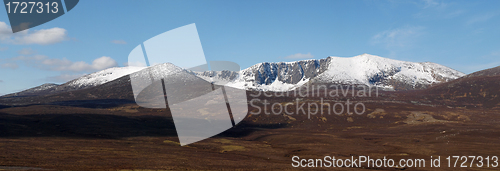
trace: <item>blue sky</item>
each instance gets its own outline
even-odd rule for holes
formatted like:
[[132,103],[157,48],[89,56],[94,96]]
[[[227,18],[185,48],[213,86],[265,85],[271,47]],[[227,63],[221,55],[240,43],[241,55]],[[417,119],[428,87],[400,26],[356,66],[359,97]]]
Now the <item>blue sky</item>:
[[[500,1],[455,1],[421,0],[409,1],[399,0],[315,1],[272,0],[242,1],[178,1],[158,0],[154,1],[109,0],[105,1],[82,1],[70,12],[54,20],[26,31],[12,34],[5,9],[0,7],[0,94],[11,93],[49,82],[62,83],[76,77],[114,66],[124,66],[131,50],[140,43],[163,32],[192,23],[196,24],[207,60],[224,60],[237,62],[243,68],[262,62],[293,61],[310,58],[319,59],[331,56],[350,57],[366,53],[399,60],[418,62],[428,61],[438,63],[468,73],[500,65]],[[40,35],[48,35],[42,39]]]

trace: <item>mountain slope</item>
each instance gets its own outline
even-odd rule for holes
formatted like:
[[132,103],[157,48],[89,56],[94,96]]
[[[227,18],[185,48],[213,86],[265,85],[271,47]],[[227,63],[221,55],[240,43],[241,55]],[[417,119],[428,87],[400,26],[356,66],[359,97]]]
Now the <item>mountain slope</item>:
[[466,76],[466,77],[470,77],[487,76],[499,76],[500,74],[500,66],[499,66],[497,67],[496,67],[488,69],[475,72]]
[[395,60],[367,54],[361,55],[349,58],[337,57],[329,57],[325,59],[315,60],[306,60],[293,62],[263,63],[258,64],[241,71],[241,76],[236,80],[230,83],[229,86],[247,89],[252,89],[266,91],[283,91],[292,90],[310,81],[317,83],[357,84],[381,87],[390,90],[405,90],[422,89],[434,84],[445,82],[456,79],[465,75],[463,73],[441,65],[429,62],[418,63]]
[[429,62],[418,63],[395,60],[367,54],[361,55],[349,58],[329,57],[330,63],[327,71],[320,75],[315,80],[314,82],[348,84],[360,84],[385,88],[391,90],[401,90],[422,89],[434,84],[448,81],[456,79],[465,75],[463,73],[441,65]]
[[112,81],[119,78],[139,71],[145,68],[146,67],[134,67],[130,66],[128,67],[116,67],[107,69],[97,72],[83,76],[79,78],[66,83],[67,86],[72,87],[76,89],[81,89],[86,87],[90,87],[104,84],[105,83]]
[[[325,59],[294,61],[296,62],[260,63],[252,66],[239,72],[225,71],[215,71],[197,72],[189,71],[183,72],[185,78],[195,75],[207,81],[226,85],[237,88],[265,91],[285,91],[292,90],[308,82],[323,83],[350,84],[358,84],[381,87],[390,90],[404,90],[423,89],[435,84],[449,81],[464,76],[464,74],[452,69],[438,64],[427,62],[420,63],[400,61],[367,54],[351,57],[352,58],[330,57]],[[84,89],[99,86],[125,76],[145,69],[141,67],[123,67],[121,68],[111,68],[84,76],[61,85],[47,85],[38,87],[15,94],[5,95],[4,97],[45,95]],[[183,70],[171,64],[167,63],[151,67],[151,74],[143,74],[137,76],[142,77],[164,78],[170,73],[179,72]]]
[[16,93],[10,94],[3,96],[4,97],[21,96],[29,96],[37,94],[39,92],[45,91],[53,88],[60,85],[57,84],[49,83],[48,83],[35,87]]
[[52,94],[77,90],[98,86],[117,79],[124,76],[144,69],[144,67],[114,67],[83,76],[81,77],[60,85],[52,84],[46,84],[17,93],[9,94],[1,97],[29,96],[34,96]]
[[229,86],[245,89],[252,89],[266,91],[284,91],[293,89],[301,86],[325,71],[328,67],[329,59],[321,59],[319,60],[307,60],[292,62],[266,63],[260,63],[243,70],[240,73],[240,77],[227,85]]
[[[168,100],[183,100],[202,95],[208,92],[212,91],[210,83],[196,76],[189,72],[169,63],[165,63],[156,65],[99,85],[73,90],[34,96],[27,96],[5,97],[0,98],[0,105],[11,106],[19,106],[31,104],[50,104],[54,105],[87,106],[93,107],[98,106],[112,106],[127,103],[135,103],[135,99],[132,86],[132,81],[136,82],[144,79],[148,79],[154,82],[164,80],[166,89],[177,88],[168,95],[177,98]],[[158,98],[164,99],[162,84],[151,84],[143,89],[137,97],[137,101],[157,102]]]
[[476,72],[455,80],[434,86],[433,86],[414,95],[417,96],[423,96],[427,99],[431,99],[437,103],[444,104],[451,106],[466,107],[500,108],[500,71],[499,73],[500,67],[498,67]]

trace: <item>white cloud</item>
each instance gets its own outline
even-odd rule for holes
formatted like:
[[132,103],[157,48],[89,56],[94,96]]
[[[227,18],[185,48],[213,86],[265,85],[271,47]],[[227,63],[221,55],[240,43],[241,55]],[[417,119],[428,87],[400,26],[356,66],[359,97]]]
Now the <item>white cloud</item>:
[[42,55],[34,55],[30,56],[20,56],[10,59],[16,61],[24,61],[27,65],[35,67],[46,70],[55,71],[60,71],[83,72],[90,72],[97,71],[109,68],[118,66],[117,62],[113,59],[109,57],[104,56],[96,59],[90,64],[83,61],[79,61],[75,62],[69,60],[65,58],[61,59],[52,58]]
[[34,33],[24,35],[24,36],[14,38],[14,44],[36,44],[45,45],[57,43],[63,41],[68,38],[67,37],[66,30],[62,28],[56,28],[38,30],[33,32]]
[[20,50],[19,49],[18,54],[25,55],[30,55],[36,53],[36,51],[31,49],[32,48],[24,48]]
[[8,47],[0,47],[0,51],[4,51],[8,50]]
[[48,77],[44,80],[51,82],[67,82],[80,77],[84,76],[86,74],[61,74],[61,75],[49,77]]
[[19,67],[16,63],[15,63],[4,63],[0,65],[0,68],[16,69]]
[[403,27],[395,29],[387,30],[379,33],[372,37],[372,43],[377,44],[381,44],[387,47],[387,48],[402,47],[409,47],[413,45],[414,44],[414,40],[423,34],[424,27],[418,26],[419,27],[415,27],[405,26],[407,27]]
[[[101,70],[109,68],[118,66],[117,62],[113,59],[109,57],[104,56],[99,58],[98,58],[93,61],[91,65],[83,61],[75,62],[68,66],[59,66],[59,71],[76,71],[74,72],[83,71],[90,71]],[[62,61],[61,62],[65,63],[68,61]],[[56,63],[59,62],[58,60]]]
[[115,44],[127,44],[127,42],[123,40],[112,40],[111,42]]
[[0,22],[0,42],[10,44],[20,44],[24,45],[31,44],[47,45],[61,42],[68,39],[66,30],[62,28],[55,27],[55,28],[36,30],[32,32],[26,30],[16,33],[12,33],[10,27],[4,22]]
[[295,54],[284,57],[284,58],[289,59],[309,59],[314,57],[315,56],[311,55],[311,53],[304,54],[300,53]]
[[12,33],[12,32],[9,26],[4,22],[1,22],[0,20],[0,40],[2,40],[2,41],[11,37]]

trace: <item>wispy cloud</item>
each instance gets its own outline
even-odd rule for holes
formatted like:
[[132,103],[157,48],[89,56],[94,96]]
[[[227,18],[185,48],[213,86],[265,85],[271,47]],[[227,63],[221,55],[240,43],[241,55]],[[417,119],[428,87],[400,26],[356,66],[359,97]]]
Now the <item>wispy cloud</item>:
[[463,10],[456,10],[454,11],[453,11],[446,13],[443,17],[447,19],[452,18],[458,17],[459,16],[465,13],[467,11]]
[[419,26],[414,27],[412,26],[406,26],[404,27],[383,31],[375,35],[371,38],[371,42],[374,44],[379,44],[385,46],[386,48],[401,47],[408,47],[413,45],[415,40],[415,39],[424,34],[423,30],[424,32],[425,27]]
[[23,55],[31,55],[35,53],[36,53],[36,51],[31,49],[32,48],[24,48],[20,50],[19,49],[18,54]]
[[81,61],[74,62],[65,58],[61,59],[52,58],[42,55],[35,55],[31,56],[19,56],[11,59],[17,61],[24,61],[27,65],[35,67],[46,70],[55,71],[62,71],[81,72],[85,72],[83,71],[89,72],[101,70],[109,68],[118,66],[116,61],[110,57],[105,56],[95,59],[91,64]]
[[123,40],[112,40],[111,43],[118,44],[127,44],[127,42]]
[[447,7],[448,7],[448,3],[443,2],[438,0],[422,0],[422,1],[424,5],[423,7],[424,9],[429,8],[434,8],[443,9]]
[[304,54],[300,53],[296,53],[298,54],[295,54],[284,57],[286,59],[309,59],[315,57],[310,53]]
[[449,19],[458,17],[464,14],[466,11],[457,7],[453,3],[449,1],[433,0],[422,0],[420,1],[407,1],[413,3],[417,5],[420,9],[417,13],[413,15],[414,18],[421,19]]
[[466,22],[467,25],[470,25],[478,23],[485,22],[499,15],[500,13],[498,12],[489,12],[489,13],[478,15],[473,16],[469,18]]
[[4,51],[8,50],[8,47],[0,47],[0,51]]
[[21,49],[18,53],[23,55],[15,57],[2,60],[0,67],[4,68],[17,69],[18,67],[18,62],[23,62],[26,66],[34,67],[39,69],[51,71],[78,72],[90,72],[97,71],[113,67],[117,67],[118,63],[110,57],[104,56],[93,60],[92,63],[89,63],[82,61],[73,62],[65,58],[60,59],[56,58],[50,58],[44,55],[36,54],[34,50],[30,49]]
[[11,69],[17,69],[19,66],[15,63],[2,63],[4,64],[0,64],[0,68]]
[[370,39],[370,43],[376,46],[380,46],[385,49],[389,51],[388,57],[397,57],[399,54],[414,48],[419,45],[417,44],[421,38],[425,33],[425,27],[419,26],[406,26],[398,28],[386,30],[379,33],[375,35]]
[[56,27],[54,28],[37,30],[33,31],[26,30],[16,33],[12,33],[10,27],[4,22],[0,22],[0,42],[7,44],[19,44],[23,45],[32,44],[46,45],[58,43],[69,39],[67,36],[67,32],[65,29]]
[[60,75],[48,77],[42,80],[44,81],[57,82],[66,82],[73,79],[78,78],[90,72],[100,71],[108,68],[117,67],[118,63],[112,58],[107,56],[103,56],[95,59],[90,63],[82,61],[72,61],[68,59],[64,58],[60,59],[56,58],[51,58],[47,56],[38,54],[33,50],[29,48],[25,48],[17,52],[22,55],[16,57],[4,59],[0,59],[0,68],[5,69],[18,69],[20,64],[23,64],[29,67],[47,71],[57,71]]
[[0,79],[0,83],[3,83],[5,81],[1,80]]

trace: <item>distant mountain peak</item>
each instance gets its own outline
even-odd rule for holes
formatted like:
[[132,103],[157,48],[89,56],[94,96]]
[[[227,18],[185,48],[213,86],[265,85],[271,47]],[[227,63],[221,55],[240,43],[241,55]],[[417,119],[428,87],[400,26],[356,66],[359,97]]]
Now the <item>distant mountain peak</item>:
[[49,83],[45,84],[16,93],[9,94],[1,97],[26,96],[34,96],[52,94],[63,92],[71,91],[93,87],[101,85],[119,78],[141,70],[146,67],[134,67],[128,66],[130,67],[118,67],[110,68],[92,73],[78,78],[70,81],[61,85]]
[[83,88],[85,87],[101,85],[108,82],[112,81],[121,77],[141,70],[145,68],[146,67],[140,67],[129,66],[125,67],[118,67],[110,68],[90,74],[81,77],[68,82],[67,85],[79,88]]
[[30,96],[38,93],[39,92],[48,90],[60,85],[52,83],[46,83],[39,86],[34,87],[26,90],[24,90],[20,92],[9,94],[2,96],[3,97],[23,96]]

